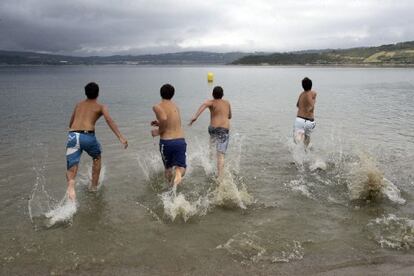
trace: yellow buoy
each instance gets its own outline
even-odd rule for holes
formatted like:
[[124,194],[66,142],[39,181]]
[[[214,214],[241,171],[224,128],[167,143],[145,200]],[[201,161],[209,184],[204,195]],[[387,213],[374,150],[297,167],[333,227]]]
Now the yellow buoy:
[[207,81],[209,82],[213,82],[214,78],[214,74],[212,72],[208,72],[207,77]]

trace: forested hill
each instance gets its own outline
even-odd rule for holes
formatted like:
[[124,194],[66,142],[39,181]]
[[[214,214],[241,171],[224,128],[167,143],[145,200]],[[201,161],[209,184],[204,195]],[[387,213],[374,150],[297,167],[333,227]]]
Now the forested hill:
[[414,41],[410,41],[393,44],[384,45],[377,47],[365,47],[345,49],[333,49],[306,51],[266,54],[264,55],[247,55],[231,63],[241,65],[349,65],[372,66],[414,66]]
[[1,51],[0,49],[0,64],[7,65],[83,65],[118,64],[145,65],[156,65],[160,64],[167,65],[216,64],[228,64],[248,54],[245,53],[237,52],[224,53],[204,52],[188,52],[172,53],[149,55],[124,55],[102,56],[96,56],[82,57],[58,55],[29,52]]

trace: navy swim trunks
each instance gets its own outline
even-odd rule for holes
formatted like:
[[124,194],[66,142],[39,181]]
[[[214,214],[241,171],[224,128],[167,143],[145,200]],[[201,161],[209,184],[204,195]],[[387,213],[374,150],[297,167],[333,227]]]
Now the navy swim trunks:
[[226,153],[229,141],[229,129],[221,127],[215,127],[209,126],[208,129],[212,142],[216,144],[216,148],[217,152],[224,154]]
[[68,139],[66,149],[67,168],[68,170],[75,165],[79,164],[82,152],[84,150],[94,159],[99,159],[101,155],[101,147],[99,143],[96,138],[94,133],[84,133],[72,131],[68,133]]
[[167,169],[171,168],[175,166],[185,168],[187,167],[186,162],[186,149],[187,145],[184,138],[180,138],[176,139],[172,139],[168,140],[164,139],[160,139],[160,144],[159,142],[161,156],[165,167]]

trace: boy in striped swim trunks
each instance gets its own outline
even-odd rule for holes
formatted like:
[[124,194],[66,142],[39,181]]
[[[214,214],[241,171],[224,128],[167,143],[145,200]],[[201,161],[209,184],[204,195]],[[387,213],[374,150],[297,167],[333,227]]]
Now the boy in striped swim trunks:
[[311,90],[312,86],[312,81],[307,77],[302,80],[302,86],[304,90],[300,95],[297,102],[297,106],[298,110],[294,125],[294,139],[295,143],[304,143],[306,149],[310,142],[310,136],[316,125],[314,118],[314,110],[316,99],[317,94],[315,91]]
[[127,140],[123,137],[113,119],[110,117],[108,107],[97,102],[97,100],[99,93],[99,86],[95,83],[91,82],[85,86],[85,94],[87,98],[76,105],[70,120],[66,154],[67,164],[67,171],[66,175],[68,184],[67,193],[69,198],[72,200],[76,200],[75,183],[75,179],[82,152],[85,151],[93,158],[92,173],[92,182],[90,186],[90,191],[96,191],[97,189],[101,167],[101,147],[95,135],[95,125],[97,120],[102,116],[104,117],[108,125],[124,146],[124,148],[127,148],[128,144]]
[[208,127],[208,131],[210,135],[210,144],[216,147],[217,155],[217,171],[218,177],[221,177],[223,172],[224,166],[224,157],[227,150],[228,145],[229,141],[229,136],[230,120],[232,116],[230,103],[226,100],[222,99],[224,93],[221,86],[214,87],[212,95],[213,99],[208,100],[201,105],[196,113],[191,120],[189,124],[191,126],[198,118],[205,109],[209,107],[210,113],[210,126]]

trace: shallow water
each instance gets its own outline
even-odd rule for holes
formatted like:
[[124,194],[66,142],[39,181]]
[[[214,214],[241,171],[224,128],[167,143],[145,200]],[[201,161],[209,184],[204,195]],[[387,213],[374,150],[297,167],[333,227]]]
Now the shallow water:
[[[383,273],[407,275],[414,270],[414,178],[414,138],[409,123],[414,114],[414,69],[270,67],[202,67],[68,66],[64,67],[0,67],[0,176],[0,274],[69,275],[73,274],[126,275],[146,274],[233,275],[247,274],[284,275],[301,274],[338,275]],[[233,114],[230,145],[226,159],[226,173],[222,182],[215,179],[215,164],[209,159],[207,129],[209,114],[204,114],[192,127],[184,126],[188,147],[188,170],[182,186],[174,192],[169,190],[164,180],[157,142],[149,135],[152,107],[159,99],[159,86],[170,81],[176,88],[175,100],[181,108],[183,123],[187,123],[202,101],[209,97],[212,87],[206,83],[206,73],[215,72],[215,84],[223,86],[225,95],[232,103]],[[68,203],[65,198],[65,146],[67,125],[75,103],[83,98],[83,86],[90,81],[99,82],[101,90],[100,100],[108,105],[112,115],[129,141],[130,147],[125,151],[102,120],[97,124],[97,135],[103,147],[103,170],[101,187],[96,194],[88,192],[91,161],[85,154],[82,159],[77,184],[77,204]],[[318,94],[316,110],[316,130],[312,137],[312,148],[306,153],[292,142],[292,128],[301,78],[310,77]]]

